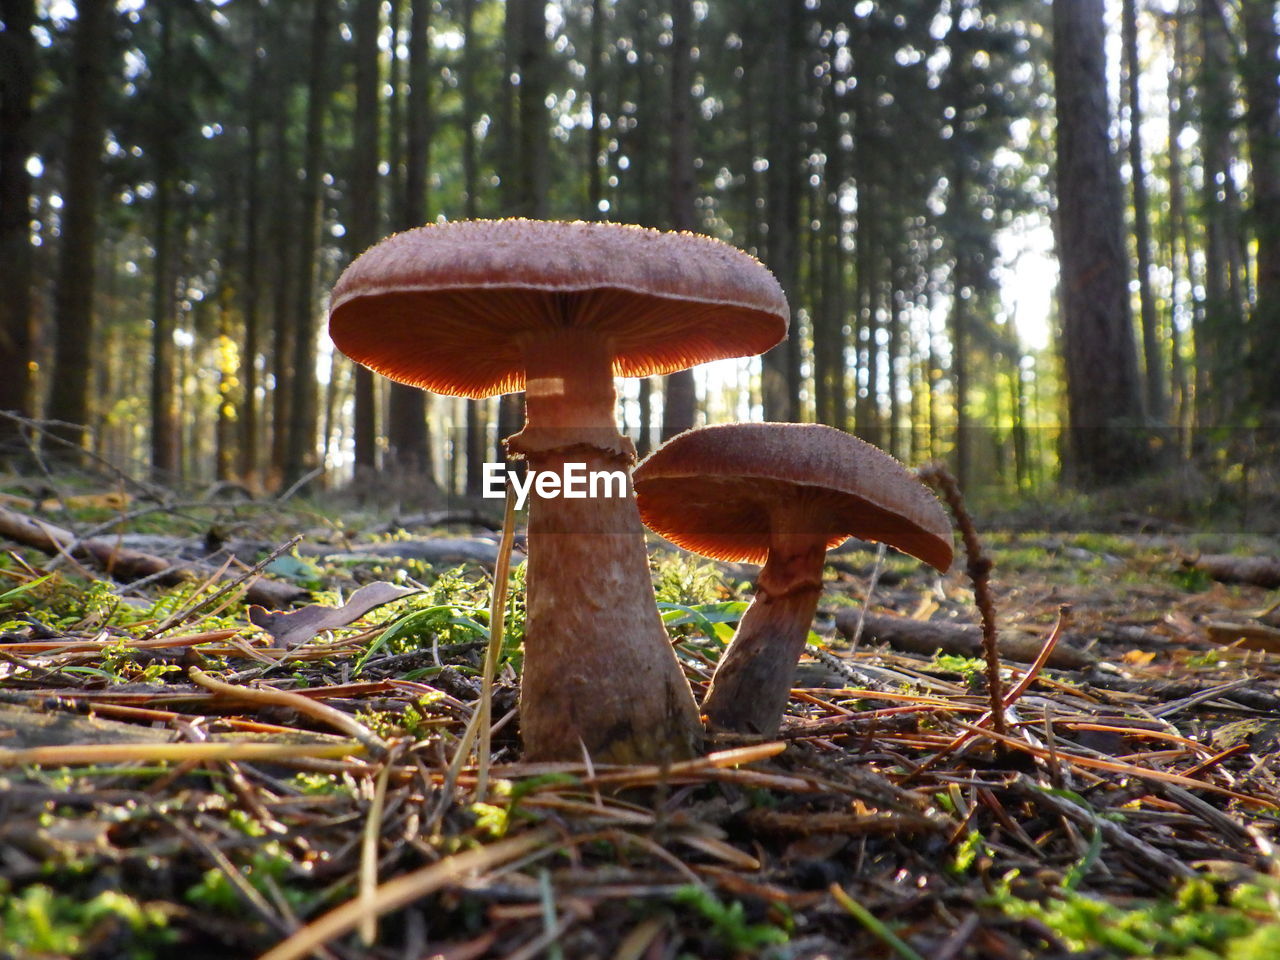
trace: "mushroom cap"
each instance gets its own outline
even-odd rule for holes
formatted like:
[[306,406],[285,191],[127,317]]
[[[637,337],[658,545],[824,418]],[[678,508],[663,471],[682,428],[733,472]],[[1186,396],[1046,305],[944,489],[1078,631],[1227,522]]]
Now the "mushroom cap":
[[633,478],[641,518],[650,529],[685,549],[714,559],[763,563],[769,553],[772,519],[784,509],[791,532],[823,535],[828,550],[852,536],[888,544],[945,572],[953,560],[952,529],[941,503],[904,465],[878,447],[824,424],[731,423],[694,429],[673,438],[637,466]]
[[710,237],[607,223],[507,220],[436,223],[396,234],[371,247],[348,266],[336,284],[331,297],[329,333],[337,347],[350,358],[394,380],[447,395],[478,398],[525,389],[522,342],[567,327],[593,329],[605,337],[614,358],[613,373],[622,377],[666,374],[712,360],[763,353],[786,336],[789,311],[784,293],[768,269],[748,254]]

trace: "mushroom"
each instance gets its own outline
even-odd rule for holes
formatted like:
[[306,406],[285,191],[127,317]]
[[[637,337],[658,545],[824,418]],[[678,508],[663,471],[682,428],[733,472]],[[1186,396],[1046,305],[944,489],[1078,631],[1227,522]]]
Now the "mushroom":
[[681,547],[714,559],[763,563],[753,599],[714,674],[701,708],[713,729],[770,735],[778,730],[819,599],[826,551],[852,536],[893,546],[945,572],[953,557],[950,523],[937,498],[899,462],[878,448],[838,429],[818,424],[740,423],[692,429],[670,440],[637,467],[634,477],[640,515],[649,528]]
[[[644,537],[629,479],[635,448],[616,428],[614,376],[665,374],[715,359],[759,354],[785,337],[789,308],[771,273],[752,257],[712,238],[611,224],[504,220],[443,223],[410,230],[382,241],[353,261],[333,288],[330,336],[344,354],[389,378],[447,395],[480,398],[525,389],[526,425],[506,442],[508,454],[526,459],[531,473],[559,475],[534,486],[529,507],[527,613],[521,697],[521,732],[528,760],[580,760],[584,747],[597,761],[652,762],[688,757],[699,747],[702,730],[696,705],[656,608]],[[556,485],[569,479],[566,464],[579,476],[622,474],[622,483],[580,499],[556,496]]]

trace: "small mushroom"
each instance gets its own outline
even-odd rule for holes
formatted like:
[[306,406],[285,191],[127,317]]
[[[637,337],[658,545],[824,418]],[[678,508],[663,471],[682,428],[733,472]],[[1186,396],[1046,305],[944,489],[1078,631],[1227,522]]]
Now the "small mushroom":
[[426,226],[389,237],[350,264],[333,290],[329,334],[345,355],[392,379],[448,395],[478,398],[526,390],[525,429],[506,440],[508,453],[525,458],[532,472],[565,475],[567,463],[580,475],[622,471],[625,490],[577,499],[553,495],[556,484],[536,485],[529,506],[527,615],[519,724],[528,760],[580,760],[584,746],[596,760],[619,762],[659,761],[689,756],[702,738],[697,708],[656,608],[643,532],[629,479],[635,448],[616,428],[614,376],[665,374],[715,359],[758,354],[785,337],[788,313],[785,298],[769,270],[745,253],[710,238],[609,224],[510,220],[457,222]]
[[771,735],[778,730],[821,591],[825,553],[851,536],[882,542],[916,557],[945,573],[953,558],[950,523],[939,501],[902,464],[876,447],[840,430],[818,424],[738,423],[693,429],[670,440],[637,467],[634,477],[641,518],[652,530],[686,549],[716,560],[763,563],[755,595],[714,675],[702,707],[712,729]]

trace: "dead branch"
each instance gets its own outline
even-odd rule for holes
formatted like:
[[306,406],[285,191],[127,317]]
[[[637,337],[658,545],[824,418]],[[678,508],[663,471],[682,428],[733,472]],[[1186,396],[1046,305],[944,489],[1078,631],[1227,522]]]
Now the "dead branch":
[[[191,564],[178,563],[150,554],[122,547],[110,540],[96,538],[80,539],[69,530],[0,506],[0,537],[54,556],[69,552],[78,559],[89,563],[116,579],[125,580],[153,577],[161,583],[174,584],[204,578],[208,573]],[[307,592],[300,587],[259,577],[249,584],[245,599],[266,607],[282,607],[306,596]],[[223,577],[234,580],[237,572],[229,571]]]
[[[917,621],[902,617],[866,613],[863,619],[863,639],[888,644],[898,650],[928,656],[938,653],[969,657],[980,657],[984,654],[982,629],[973,625],[933,621]],[[1042,638],[1005,632],[998,635],[998,646],[1001,657],[1023,663],[1032,663],[1037,657],[1043,644]],[[1053,649],[1047,665],[1057,669],[1085,669],[1097,659],[1084,652],[1060,643]],[[835,625],[843,636],[852,637],[857,628],[860,612],[856,609],[843,609],[836,613]]]

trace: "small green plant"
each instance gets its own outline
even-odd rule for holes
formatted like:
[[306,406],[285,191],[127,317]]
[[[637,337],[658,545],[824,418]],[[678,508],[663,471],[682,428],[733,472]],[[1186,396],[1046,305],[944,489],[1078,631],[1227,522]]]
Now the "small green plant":
[[988,854],[988,849],[982,834],[976,830],[971,830],[957,846],[954,860],[951,868],[953,873],[960,875],[966,874],[981,857]]
[[117,891],[106,891],[83,903],[42,884],[34,884],[15,894],[0,884],[0,945],[4,956],[22,960],[26,958],[80,956],[108,936],[120,936],[120,948],[115,955],[143,960],[154,956],[157,949],[173,941],[173,933],[167,927],[168,917],[161,908],[139,902]]
[[441,691],[421,695],[415,703],[407,705],[400,712],[390,711],[357,711],[356,717],[378,735],[387,738],[402,736],[409,736],[415,739],[423,739],[430,731],[429,719],[432,705],[445,697]]
[[732,638],[735,628],[748,606],[745,601],[728,601],[691,605],[659,600],[658,605],[664,623],[674,638],[679,639],[690,636],[695,630],[710,639],[726,645]]
[[[264,895],[273,895],[276,890],[295,908],[302,908],[306,903],[309,895],[298,887],[296,882],[285,882],[291,879],[296,881],[296,873],[303,868],[279,841],[272,840],[262,844],[254,849],[247,864],[239,868],[241,875]],[[234,913],[242,907],[242,897],[223,871],[212,867],[204,873],[200,882],[189,888],[186,893],[187,900],[196,905],[226,913]],[[291,871],[295,877],[289,878]]]
[[724,598],[725,594],[720,572],[715,565],[693,556],[676,555],[662,558],[655,563],[655,590],[658,601],[689,606],[704,604]]
[[1211,576],[1204,570],[1194,566],[1181,566],[1170,572],[1170,578],[1177,587],[1188,593],[1196,593],[1205,591],[1211,588],[1214,582]]
[[943,672],[959,674],[966,685],[971,686],[985,675],[986,664],[980,659],[962,656],[939,653],[934,658],[932,666],[936,669]]
[[763,947],[787,943],[789,939],[788,931],[769,923],[751,923],[747,920],[743,904],[739,900],[725,904],[706,888],[688,884],[676,890],[673,896],[675,901],[692,909],[709,924],[708,935],[718,942],[727,954],[742,954],[753,955]]
[[1072,951],[1100,951],[1108,957],[1166,957],[1178,960],[1269,960],[1280,955],[1280,882],[1265,876],[1221,890],[1207,879],[1198,877],[1186,881],[1172,897],[1151,901],[1136,901],[1126,904],[1107,901],[1064,886],[1056,895],[1044,902],[1026,901],[1011,893],[1009,885],[1017,873],[1006,876],[993,901],[1006,916],[1041,922]]

